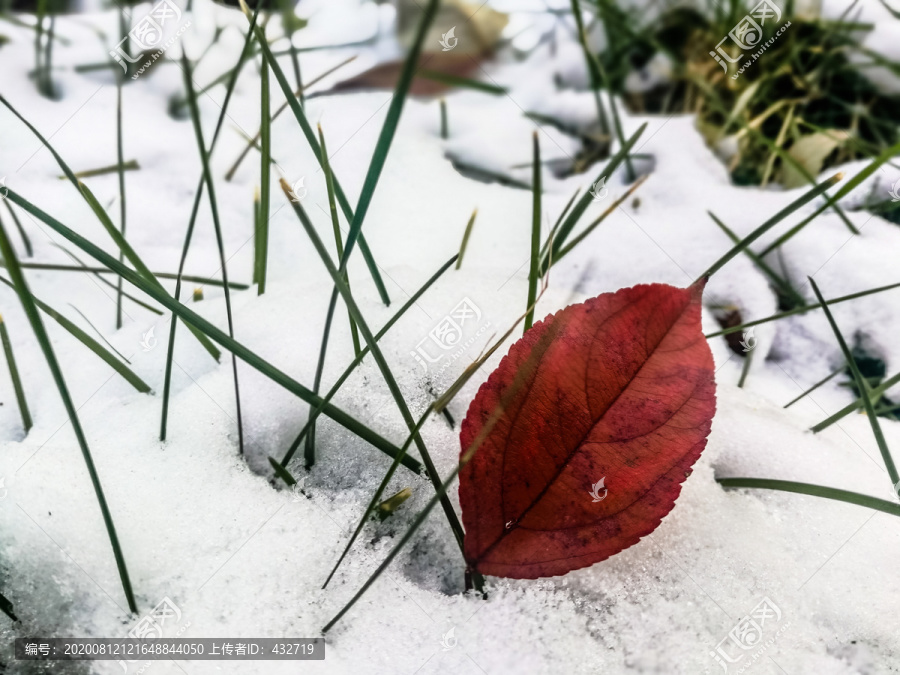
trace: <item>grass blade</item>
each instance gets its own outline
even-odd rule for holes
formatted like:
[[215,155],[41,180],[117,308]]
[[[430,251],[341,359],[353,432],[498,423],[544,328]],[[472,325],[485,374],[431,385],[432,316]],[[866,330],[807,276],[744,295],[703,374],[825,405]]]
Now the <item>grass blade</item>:
[[[378,342],[418,299],[447,271],[457,258],[454,256],[420,287],[374,336],[374,341]],[[329,402],[352,373],[370,351],[367,345],[336,381],[323,399],[323,403]],[[308,420],[290,447],[281,463],[282,466],[287,466],[308,431],[309,427],[322,412],[321,405],[311,413]]]
[[[437,491],[440,487],[442,482],[420,435],[413,431],[415,423],[398,385],[388,365],[352,295],[344,282],[339,269],[335,266],[307,215],[298,202],[291,201],[294,210],[348,308],[353,315],[361,333],[375,360],[405,422],[411,433],[422,458],[428,476]],[[444,496],[441,500],[443,509],[461,550],[463,546],[463,532],[462,527],[450,501]],[[281,185],[286,197],[290,200],[290,185],[282,178]]]
[[[706,338],[710,338],[742,331],[750,327],[777,320],[799,314],[803,314],[813,310],[821,308],[821,304],[817,303],[815,304],[810,304],[804,307],[800,307],[767,317],[727,328],[705,335]],[[900,288],[900,283],[897,283],[858,292],[826,301],[830,305],[840,304],[839,303],[890,290]]]
[[535,130],[533,134],[533,177],[532,181],[533,203],[531,238],[530,267],[528,281],[527,310],[524,325],[523,334],[532,327],[534,318],[534,308],[537,292],[537,285],[539,273],[539,263],[538,259],[540,246],[541,212],[542,193],[540,149],[538,134]]
[[0,315],[0,338],[3,348],[9,371],[25,432],[27,433],[33,425],[33,423],[30,413],[14,355],[11,342],[5,322]]
[[[586,192],[579,200],[559,226],[556,236],[553,241],[553,248],[544,254],[541,265],[541,275],[545,274],[549,267],[550,255],[552,251],[552,259],[558,259],[560,251],[569,235],[594,198],[591,192]],[[609,178],[619,166],[646,129],[648,123],[644,123],[622,146],[616,154],[611,157],[606,165],[598,175],[595,184],[605,178]]]
[[3,200],[5,205],[11,216],[25,248],[27,257],[33,257],[33,248],[30,239],[27,235],[17,215],[8,202]]
[[[151,390],[149,386],[129,368],[92,337],[66,317],[36,297],[31,294],[31,299],[36,306],[54,320],[75,338],[110,366],[141,393],[149,393]],[[20,292],[13,282],[0,277],[0,282]]]
[[[322,413],[392,458],[400,449],[333,404],[325,402],[301,384],[189,308],[168,295],[165,290],[152,283],[133,270],[119,263],[116,259],[39,208],[10,189],[8,195],[9,199],[80,249],[171,311],[180,319],[200,331],[266,377],[297,396],[308,404],[315,406],[322,405]],[[421,466],[418,461],[408,457],[401,462],[415,473],[421,473]]]
[[826,210],[834,205],[853,190],[874,173],[885,163],[900,153],[900,143],[886,149],[861,171],[855,175],[831,197],[826,197],[826,203],[807,218],[780,237],[762,251],[759,255],[764,256],[782,245],[801,230],[808,224]]
[[[259,7],[251,17],[250,24],[238,62],[231,71],[231,76],[210,145],[210,156],[214,149],[220,133],[236,82],[243,66],[247,59],[255,34],[253,30],[258,19]],[[176,302],[180,301],[183,281],[187,280],[183,273],[195,226],[205,183],[206,170],[204,169],[199,179],[182,249],[176,281],[174,296]],[[171,379],[177,323],[173,316],[170,326],[167,348],[160,426],[160,440],[165,440],[167,433],[168,412],[171,390]]]
[[256,272],[258,287],[258,295],[264,294],[266,285],[267,271],[268,235],[270,204],[271,182],[270,169],[271,151],[270,104],[269,79],[269,69],[264,59],[260,69],[261,81],[261,113],[260,146],[261,163],[260,168],[260,193],[258,217],[258,223],[255,242]]
[[700,276],[697,281],[711,276],[740,253],[752,243],[785,218],[814,199],[842,179],[843,175],[839,173],[813,188],[770,218],[739,242]]
[[[203,171],[214,227],[223,283],[228,332],[230,338],[234,338],[234,330],[230,291],[228,285],[228,275],[221,227],[219,219],[215,189],[209,162],[209,157],[203,137],[202,129],[195,91],[193,87],[191,64],[182,50],[182,65],[189,106],[198,147],[203,167]],[[237,361],[237,357],[232,353],[232,366],[235,395],[238,438],[240,455],[244,455],[243,431]],[[268,215],[264,211],[260,211],[262,216]]]
[[[254,29],[265,60],[271,69],[307,141],[317,158],[321,156],[321,150],[302,107],[294,96],[284,73],[271,51],[261,30],[257,25]],[[390,299],[382,278],[364,238],[360,236],[360,249],[374,282],[383,301],[386,305],[390,305]],[[335,176],[335,190],[338,201],[345,216],[349,222],[354,222],[354,214],[339,183]],[[247,17],[250,18],[250,11],[244,0],[239,0],[242,9]]]
[[14,612],[14,607],[12,603],[4,596],[0,593],[0,611],[1,611],[14,621],[18,621],[18,619]]
[[[254,137],[250,139],[242,152],[238,157],[233,165],[225,175],[225,179],[228,183],[233,179],[234,175],[242,162],[251,149],[260,141],[261,133],[261,128]],[[355,60],[358,56],[354,55],[326,71],[306,84],[300,89],[294,92],[294,97],[301,97],[304,91],[344,66]],[[278,118],[290,105],[286,102],[277,109],[270,119],[272,121]]]
[[754,488],[767,489],[821,497],[866,507],[893,515],[900,516],[900,504],[863,494],[825,486],[789,481],[770,479],[737,477],[735,478],[716,478],[717,482],[725,488]]
[[[780,277],[762,258],[751,251],[748,246],[743,251],[755,265],[771,282],[785,299],[794,307],[803,307],[806,303],[804,298],[785,280]],[[740,243],[740,238],[729,228],[712,212],[708,211],[708,214],[724,233],[736,244]]]
[[455,269],[459,270],[461,267],[463,259],[470,236],[477,216],[478,209],[476,207],[473,211],[467,224],[461,243],[458,255]]
[[99,505],[115,558],[124,593],[130,610],[134,613],[138,612],[124,557],[118,539],[115,528],[95,466],[73,402],[70,395],[62,372],[35,303],[5,229],[0,225],[0,250],[6,262],[16,290],[46,359],[84,458]]
[[[126,200],[124,162],[123,140],[122,90],[124,73],[116,68],[116,83],[117,91],[116,116],[117,134],[116,138],[117,148],[117,169],[120,206],[120,226],[123,240],[126,234]],[[123,300],[122,289],[123,283],[122,279],[118,277],[117,282],[116,307],[116,328],[120,329],[123,324]],[[119,9],[120,24],[124,22],[124,9],[120,4]],[[120,250],[120,262],[124,259]]]
[[782,407],[784,408],[788,408],[814,391],[844,371],[844,366],[836,370],[818,382]]
[[830,310],[817,285],[812,277],[808,277],[812,288],[819,301],[838,342],[855,381],[874,435],[895,493],[900,497],[900,478],[882,431],[870,397],[870,387],[864,379],[852,354],[832,315]]

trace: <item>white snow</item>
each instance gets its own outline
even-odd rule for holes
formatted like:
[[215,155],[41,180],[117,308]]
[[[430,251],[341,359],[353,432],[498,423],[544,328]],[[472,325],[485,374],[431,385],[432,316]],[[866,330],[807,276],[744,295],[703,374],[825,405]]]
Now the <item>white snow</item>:
[[[723,491],[713,476],[760,476],[828,485],[891,499],[889,481],[865,415],[852,414],[817,436],[807,429],[853,400],[837,378],[786,411],[781,406],[840,365],[841,354],[821,311],[757,327],[757,349],[745,389],[736,388],[742,364],[719,337],[710,341],[717,364],[718,400],[712,435],[670,516],[641,543],[591,568],[541,581],[490,580],[487,601],[463,593],[461,556],[439,508],[378,582],[328,635],[325,662],[154,661],[150,673],[600,673],[717,673],[721,667],[710,655],[738,621],[767,597],[782,617],[763,631],[775,643],[729,666],[728,673],[887,673],[899,671],[900,521],[886,514],[818,498],[763,491]],[[217,366],[186,330],[178,329],[168,441],[157,440],[168,321],[126,301],[126,326],[115,331],[115,294],[88,275],[40,271],[27,274],[34,293],[90,331],[68,304],[82,310],[156,392],[139,394],[51,321],[47,322],[111,507],[142,613],[168,596],[182,610],[181,637],[314,637],[373,572],[432,494],[431,483],[400,468],[385,494],[411,486],[414,496],[383,524],[369,524],[326,591],[321,586],[389,464],[385,456],[324,417],[317,426],[318,461],[298,495],[273,485],[267,455],[280,458],[306,419],[308,406],[242,363],[240,373],[247,459],[239,458],[230,357]],[[458,248],[469,214],[479,208],[461,271],[449,270],[381,341],[415,416],[525,310],[532,194],[460,177],[445,152],[528,181],[532,130],[524,111],[551,114],[588,127],[596,110],[591,92],[555,89],[554,73],[564,82],[585,81],[584,65],[570,35],[555,55],[541,46],[525,62],[486,65],[489,78],[509,88],[508,97],[463,91],[447,95],[451,138],[441,141],[437,101],[409,100],[364,228],[394,302],[384,308],[358,253],[350,263],[351,288],[376,330]],[[14,293],[3,287],[0,297],[36,426],[24,437],[7,370],[0,366],[0,478],[0,591],[12,600],[22,624],[0,619],[3,644],[23,635],[124,636],[133,625],[83,459],[36,341]],[[538,316],[602,292],[649,281],[687,285],[732,245],[706,214],[710,210],[743,236],[804,192],[735,187],[688,117],[623,117],[625,136],[649,123],[636,149],[656,160],[649,178],[631,198],[553,270]],[[168,98],[182,91],[180,66],[166,61],[125,87],[125,156],[143,167],[127,175],[128,239],[153,270],[175,272],[201,167],[190,122],[167,116]],[[73,43],[55,50],[62,101],[40,99],[30,79],[33,33],[0,23],[12,42],[0,49],[3,94],[47,137],[76,171],[115,163],[115,82],[107,71],[79,74],[73,66],[106,58],[91,26],[117,34],[112,12],[58,19],[57,31]],[[303,383],[311,386],[331,283],[274,181],[267,293],[233,293],[237,339]],[[895,225],[859,209],[847,213],[862,234],[854,237],[834,214],[824,213],[769,261],[812,299],[807,274],[831,297],[895,282],[900,233]],[[230,184],[221,179],[245,144],[260,126],[256,66],[249,65],[238,83],[213,160],[229,275],[248,282],[252,264],[252,198],[259,176],[259,154],[252,152]],[[0,111],[0,172],[10,187],[112,253],[114,245],[37,139],[5,110]],[[354,203],[390,101],[390,92],[314,97],[305,112],[324,128],[335,172]],[[849,341],[858,335],[896,373],[900,368],[898,290],[834,306],[834,315]],[[331,230],[323,175],[289,111],[275,122],[273,152],[289,183],[305,176],[304,206],[330,246]],[[368,358],[334,402],[399,445],[407,432],[377,367]],[[740,255],[711,279],[706,306],[734,304],[747,321],[777,313],[776,297],[750,260]],[[311,25],[296,37],[299,46],[366,38],[379,9],[350,2],[310,4]],[[465,353],[430,366],[426,375],[412,353],[433,327],[465,298],[481,311]],[[303,77],[311,78],[358,52],[361,57],[316,87],[323,90],[398,51],[386,31],[378,45],[302,53]],[[241,13],[194,0],[193,28],[182,38],[191,56],[201,53],[216,22],[244,28]],[[218,276],[220,267],[205,197],[186,268],[191,274]],[[562,181],[544,172],[546,233],[576,188],[589,189],[603,165]],[[456,430],[434,417],[422,432],[442,476],[452,471],[459,450]],[[338,307],[323,383],[326,390],[353,357],[346,312]],[[233,26],[195,72],[201,86],[235,63],[243,38]],[[51,242],[65,243],[45,226],[23,216],[38,262],[70,262]],[[539,133],[544,159],[571,157],[578,144],[546,125]],[[458,424],[477,388],[506,351],[501,347],[449,406]],[[87,181],[117,223],[118,179],[110,174]],[[208,143],[225,93],[219,85],[199,101]],[[190,306],[224,328],[222,291],[206,286],[204,301]],[[622,168],[609,179],[610,196],[591,205],[582,227],[626,189]],[[115,661],[99,662],[50,672],[122,673]],[[757,250],[817,208],[819,201],[794,214],[757,245]],[[888,188],[897,177],[886,169],[850,197]],[[889,445],[900,453],[900,424],[881,419]],[[146,353],[139,343],[152,326],[159,344]],[[13,662],[3,652],[9,672],[39,672]],[[336,32],[335,21],[353,12],[350,26]],[[273,83],[273,108],[284,99]],[[704,329],[719,329],[708,311]],[[845,166],[848,177],[866,164]]]

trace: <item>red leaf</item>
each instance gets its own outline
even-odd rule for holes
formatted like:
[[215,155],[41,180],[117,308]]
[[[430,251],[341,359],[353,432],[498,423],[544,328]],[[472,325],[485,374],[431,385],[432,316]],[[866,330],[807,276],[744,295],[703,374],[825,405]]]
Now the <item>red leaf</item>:
[[474,398],[461,429],[462,456],[480,437],[484,437],[473,457],[460,473],[459,492],[465,530],[465,553],[469,566],[484,574],[516,578],[533,578],[558,575],[599,562],[634,544],[655,529],[672,507],[691,468],[705,446],[716,406],[713,359],[700,327],[702,282],[687,289],[658,284],[636,286],[573,305],[534,325],[511,349]]

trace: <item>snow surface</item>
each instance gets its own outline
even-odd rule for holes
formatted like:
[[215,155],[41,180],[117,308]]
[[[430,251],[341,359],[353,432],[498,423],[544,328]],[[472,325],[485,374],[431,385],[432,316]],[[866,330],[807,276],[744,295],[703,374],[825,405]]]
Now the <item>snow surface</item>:
[[[752,650],[727,672],[852,674],[900,672],[900,522],[887,514],[811,497],[762,491],[723,491],[713,476],[759,476],[831,485],[891,499],[889,482],[865,415],[851,415],[817,436],[807,429],[853,400],[848,388],[833,381],[786,411],[781,406],[840,365],[841,353],[821,312],[758,326],[755,358],[744,390],[736,387],[742,364],[719,337],[710,341],[717,364],[718,404],[711,437],[670,516],[641,543],[591,568],[540,581],[490,580],[487,601],[462,593],[462,560],[439,508],[389,570],[328,635],[325,662],[154,661],[150,673],[715,673],[721,670],[711,654],[734,626],[766,597],[780,609],[781,620],[763,634],[775,643]],[[433,493],[429,482],[400,468],[386,494],[411,486],[414,495],[391,519],[368,527],[326,591],[321,586],[389,463],[386,457],[325,418],[318,425],[318,462],[298,494],[273,486],[266,455],[280,456],[306,419],[307,406],[243,364],[240,369],[247,460],[239,458],[229,358],[216,365],[185,330],[179,330],[168,441],[157,441],[168,321],[126,301],[126,326],[115,331],[114,293],[86,274],[30,272],[32,290],[91,332],[69,303],[84,312],[157,393],[140,395],[55,324],[46,321],[85,429],[114,517],[142,613],[169,597],[181,610],[180,637],[315,636],[366,580]],[[456,173],[444,153],[527,180],[533,128],[522,112],[554,114],[587,128],[595,111],[593,94],[554,85],[586,78],[580,52],[562,30],[556,55],[542,46],[525,61],[486,65],[485,77],[511,88],[507,97],[460,91],[447,96],[451,139],[440,140],[437,101],[409,100],[364,228],[394,303],[385,309],[358,254],[349,265],[354,294],[376,328],[456,250],[472,208],[480,209],[461,271],[449,271],[381,341],[415,416],[524,310],[531,215],[530,192],[475,182]],[[0,620],[4,645],[24,635],[123,636],[133,626],[84,464],[55,387],[15,295],[4,287],[0,295],[36,426],[24,437],[6,369],[0,367],[0,477],[0,590],[14,602],[21,624]],[[709,209],[742,236],[803,193],[735,187],[688,117],[626,117],[625,135],[648,123],[637,149],[656,160],[644,186],[555,268],[538,316],[599,293],[647,281],[687,285],[732,245],[706,214]],[[168,116],[168,99],[183,90],[179,66],[162,62],[125,89],[125,155],[143,168],[127,174],[128,239],[153,270],[175,271],[200,169],[190,122]],[[72,43],[55,51],[62,101],[40,99],[29,79],[33,33],[1,24],[13,42],[0,50],[1,90],[78,171],[115,163],[115,85],[109,72],[75,73],[72,66],[106,58],[94,26],[115,35],[116,16],[108,13],[59,19],[56,30]],[[305,384],[311,383],[331,284],[297,221],[273,184],[268,291],[233,294],[237,339]],[[823,214],[773,259],[809,299],[808,274],[832,297],[897,281],[898,227],[859,209],[847,213],[862,233],[853,237],[836,215]],[[14,189],[112,253],[115,247],[37,139],[6,111],[0,112],[0,176]],[[299,45],[365,38],[381,23],[384,39],[371,47],[304,52],[300,60],[307,79],[359,52],[363,56],[316,87],[326,88],[398,51],[386,32],[392,10],[344,1],[300,5],[311,26],[299,34]],[[349,196],[358,194],[391,94],[380,92],[311,98],[306,114],[325,129],[334,168]],[[216,182],[231,278],[248,281],[252,263],[252,198],[260,167],[254,152],[230,183]],[[842,331],[885,359],[889,375],[900,370],[898,290],[833,307]],[[331,240],[324,179],[289,112],[275,122],[273,152],[289,183],[305,176],[305,204],[326,242]],[[334,401],[398,444],[406,430],[376,366],[368,359]],[[707,306],[734,304],[748,321],[777,312],[776,299],[754,264],[741,255],[714,276],[706,292]],[[196,0],[192,29],[182,38],[190,55],[200,54],[217,22],[231,26],[195,74],[205,84],[237,60],[242,15]],[[434,326],[465,298],[482,312],[465,353],[423,370],[412,354]],[[238,84],[213,161],[216,178],[222,176],[259,124],[257,78],[250,66]],[[193,274],[219,275],[213,228],[204,202],[186,269]],[[575,189],[590,189],[600,168],[562,181],[545,172],[544,216],[548,230]],[[452,471],[459,450],[456,431],[436,417],[422,431],[442,476]],[[345,314],[338,310],[324,381],[329,386],[353,356]],[[29,668],[3,652],[8,672],[122,673],[115,661]],[[37,260],[68,263],[48,228],[24,217]],[[539,134],[545,159],[566,158],[578,149],[572,138],[544,125]],[[505,347],[479,371],[449,407],[458,422]],[[191,307],[224,328],[223,294],[207,286],[205,300]],[[225,91],[220,85],[199,101],[208,140]],[[118,213],[116,177],[88,181],[115,219]],[[621,170],[609,179],[610,196],[590,206],[584,225],[627,188]],[[889,188],[898,177],[886,168],[849,198]],[[779,226],[760,247],[816,209],[812,203]],[[900,449],[900,424],[881,420],[889,445]],[[140,342],[152,326],[160,345],[145,352]],[[719,328],[707,310],[706,331]]]

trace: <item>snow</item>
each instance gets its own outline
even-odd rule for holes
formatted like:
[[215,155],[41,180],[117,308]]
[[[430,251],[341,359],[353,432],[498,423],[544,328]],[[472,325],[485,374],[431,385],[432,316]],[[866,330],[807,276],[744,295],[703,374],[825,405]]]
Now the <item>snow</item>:
[[[890,485],[866,417],[854,414],[816,436],[807,429],[853,400],[848,389],[832,381],[789,409],[780,407],[840,365],[841,355],[823,314],[816,312],[758,326],[756,351],[745,389],[736,388],[742,364],[719,337],[710,341],[717,364],[718,402],[712,435],[670,516],[641,543],[591,568],[536,582],[490,579],[487,601],[463,593],[461,557],[439,508],[370,591],[327,636],[326,661],[302,663],[303,671],[327,673],[719,673],[712,651],[766,597],[782,617],[763,637],[778,639],[763,652],[751,651],[727,672],[776,673],[887,673],[899,671],[900,523],[887,514],[811,497],[762,491],[723,491],[713,476],[760,476],[828,485],[891,499]],[[157,440],[169,315],[158,317],[126,301],[126,326],[116,331],[113,291],[80,273],[29,272],[34,293],[88,329],[67,303],[83,311],[156,392],[140,395],[52,322],[46,322],[77,407],[114,517],[142,613],[168,597],[182,610],[181,637],[315,636],[371,575],[433,493],[428,481],[399,468],[385,494],[411,486],[414,495],[386,522],[369,525],[327,589],[320,588],[389,464],[388,458],[323,417],[317,428],[318,461],[299,494],[274,486],[266,456],[281,456],[307,418],[307,406],[245,365],[240,370],[247,457],[239,458],[230,358],[217,365],[184,329],[178,331],[168,441]],[[554,55],[542,46],[525,61],[486,65],[489,78],[510,88],[508,97],[461,91],[447,96],[451,138],[441,141],[436,101],[409,100],[364,229],[394,302],[384,308],[359,255],[350,264],[351,288],[375,330],[456,251],[472,209],[479,211],[461,271],[449,270],[381,341],[414,417],[524,311],[531,216],[531,193],[459,176],[444,154],[527,180],[532,131],[523,111],[553,114],[587,128],[596,109],[591,92],[555,90],[554,73],[564,82],[585,81],[580,51],[568,40]],[[36,426],[24,437],[7,372],[0,367],[0,477],[1,590],[14,604],[22,624],[0,620],[4,645],[23,635],[123,636],[133,626],[83,460],[42,356],[14,293],[3,288],[3,308]],[[732,245],[706,214],[710,210],[742,236],[804,192],[735,187],[688,117],[623,118],[625,137],[649,124],[635,150],[655,158],[651,173],[639,191],[554,269],[538,317],[598,293],[645,282],[690,283]],[[183,90],[179,66],[160,63],[125,90],[125,157],[139,159],[141,171],[127,173],[128,239],[153,270],[175,271],[200,169],[191,124],[168,116],[168,99]],[[116,16],[108,13],[59,19],[56,29],[73,43],[55,52],[64,96],[58,103],[39,98],[30,80],[32,33],[2,24],[13,42],[0,50],[3,93],[55,146],[77,172],[115,162],[115,86],[109,72],[75,73],[72,66],[105,58],[91,24],[115,34]],[[237,339],[304,384],[312,383],[331,282],[274,183],[267,291],[233,294]],[[829,298],[896,281],[897,227],[862,210],[847,212],[862,234],[854,237],[833,213],[820,216],[770,261],[810,299],[809,274]],[[254,65],[240,79],[213,160],[229,273],[234,280],[248,281],[252,263],[252,197],[258,178],[258,154],[250,154],[230,184],[220,179],[233,161],[260,123]],[[0,173],[11,187],[112,253],[115,247],[38,141],[5,110],[0,113]],[[351,199],[359,192],[391,96],[387,92],[315,97],[306,103],[309,120],[322,123],[336,173]],[[898,290],[834,306],[834,314],[848,340],[858,335],[896,373],[900,368]],[[289,112],[275,122],[273,152],[289,183],[305,176],[305,206],[326,242],[331,242],[324,178]],[[337,395],[335,403],[398,444],[407,432],[376,366],[368,359]],[[749,259],[741,255],[711,278],[706,306],[734,304],[747,321],[777,313],[776,298]],[[365,38],[378,12],[386,22],[391,10],[349,2],[312,4],[299,46]],[[472,343],[455,361],[422,367],[413,355],[433,327],[465,299],[482,313],[465,337]],[[321,91],[397,51],[385,27],[378,45],[302,53],[303,74],[311,78],[358,52],[363,56],[316,86]],[[291,662],[156,661],[151,673],[293,673],[299,666]],[[243,27],[241,14],[195,0],[194,27],[182,38],[190,55],[200,54],[215,22]],[[186,268],[194,275],[219,275],[213,228],[204,200]],[[589,189],[603,166],[561,181],[545,171],[544,219],[548,230],[576,188]],[[442,476],[454,468],[459,440],[444,418],[432,418],[422,433]],[[353,356],[346,313],[338,308],[323,382],[328,388]],[[236,60],[243,38],[228,27],[217,49],[196,69],[196,83],[205,84]],[[49,229],[25,217],[37,261],[68,262]],[[539,133],[544,159],[570,157],[578,147],[572,139],[545,125]],[[506,352],[503,346],[449,405],[458,424],[480,383]],[[206,286],[205,300],[190,307],[224,328],[222,291]],[[200,100],[205,136],[210,139],[225,89],[217,86]],[[117,220],[117,180],[113,175],[89,179],[92,189]],[[581,222],[590,222],[627,188],[622,169],[608,179],[609,197],[591,205]],[[886,168],[847,199],[889,186],[899,177]],[[759,243],[757,250],[816,209],[822,200],[800,210]],[[55,672],[120,673],[116,662],[98,662]],[[889,446],[900,449],[899,424],[881,420]],[[3,656],[10,673],[41,672]],[[144,352],[140,342],[152,326],[159,345]],[[336,18],[354,11],[352,26],[336,32]],[[708,309],[704,329],[719,329]],[[866,164],[844,166],[848,178]]]

